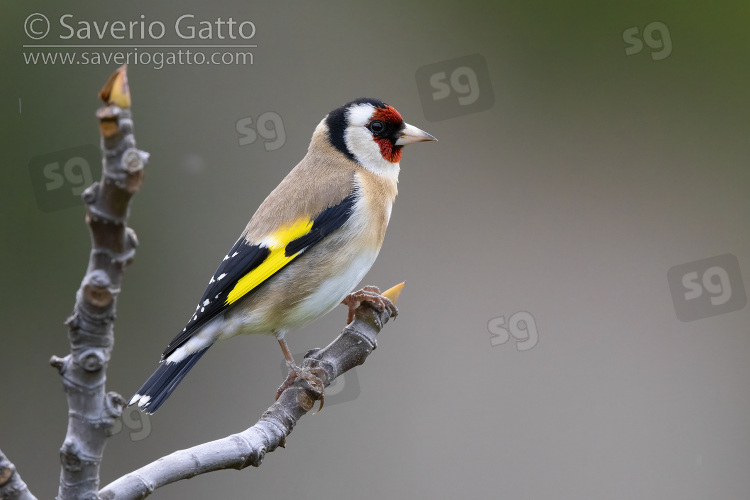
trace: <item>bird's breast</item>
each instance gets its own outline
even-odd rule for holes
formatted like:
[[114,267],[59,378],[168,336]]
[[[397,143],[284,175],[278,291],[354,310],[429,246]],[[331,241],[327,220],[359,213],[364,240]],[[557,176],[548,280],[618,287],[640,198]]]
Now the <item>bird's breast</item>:
[[280,333],[298,329],[331,310],[353,291],[375,262],[383,242],[396,192],[394,181],[391,186],[389,181],[369,172],[358,172],[355,176],[356,201],[352,204],[350,217],[343,225],[314,246],[307,250],[246,299],[241,307],[229,312],[229,316],[240,314],[241,333]]

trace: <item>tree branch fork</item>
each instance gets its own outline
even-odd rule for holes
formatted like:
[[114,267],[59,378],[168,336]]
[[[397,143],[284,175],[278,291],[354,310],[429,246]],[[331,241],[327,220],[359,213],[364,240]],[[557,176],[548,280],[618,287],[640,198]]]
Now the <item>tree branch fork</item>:
[[[94,183],[82,193],[92,244],[88,267],[76,296],[73,313],[66,321],[71,352],[64,357],[52,356],[50,363],[60,374],[69,409],[67,433],[60,451],[61,469],[58,500],[124,500],[144,498],[161,486],[216,470],[259,467],[266,454],[284,446],[287,438],[300,418],[313,409],[317,400],[323,401],[323,392],[300,376],[263,414],[256,424],[241,432],[168,455],[125,475],[99,490],[99,474],[105,446],[127,402],[116,392],[106,392],[106,371],[114,342],[113,326],[124,270],[133,260],[138,241],[134,231],[127,224],[131,199],[141,186],[148,154],[135,148],[126,66],[112,75],[100,94],[107,105],[98,111],[103,156],[102,180]],[[306,354],[302,367],[318,375],[326,387],[345,372],[363,363],[377,346],[376,336],[397,311],[364,300],[357,308],[353,319],[335,340],[323,349],[313,349]],[[0,450],[0,500],[36,500],[9,459]],[[402,283],[382,293],[395,304],[403,287]]]

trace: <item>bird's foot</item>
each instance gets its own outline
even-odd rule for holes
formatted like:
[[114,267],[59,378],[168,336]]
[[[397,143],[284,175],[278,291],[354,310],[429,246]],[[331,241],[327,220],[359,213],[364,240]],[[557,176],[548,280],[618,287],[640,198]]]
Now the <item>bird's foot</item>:
[[322,409],[324,402],[324,387],[323,376],[325,376],[325,371],[321,368],[302,368],[293,363],[287,362],[289,370],[287,377],[277,391],[276,400],[278,400],[281,395],[287,388],[291,387],[298,378],[305,380],[314,392],[320,395],[320,406],[318,412]]
[[398,314],[398,310],[391,300],[381,294],[379,288],[375,286],[365,286],[364,288],[348,295],[341,303],[349,308],[347,320],[347,324],[351,323],[355,316],[355,310],[360,306],[362,302],[368,302],[374,306],[379,313],[386,309],[395,318]]

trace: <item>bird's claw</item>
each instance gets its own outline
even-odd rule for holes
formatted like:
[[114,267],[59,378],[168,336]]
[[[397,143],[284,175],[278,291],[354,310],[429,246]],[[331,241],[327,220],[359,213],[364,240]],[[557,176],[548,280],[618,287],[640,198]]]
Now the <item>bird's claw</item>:
[[380,314],[384,310],[388,311],[390,315],[394,318],[398,315],[398,309],[389,298],[382,295],[378,287],[374,286],[366,286],[362,289],[352,293],[345,297],[341,303],[349,308],[347,320],[347,324],[351,323],[355,316],[355,312],[362,302],[369,302]]
[[303,368],[287,362],[289,370],[287,377],[278,389],[276,395],[276,400],[278,400],[282,393],[287,389],[291,387],[298,378],[305,380],[313,391],[320,395],[320,406],[317,412],[321,411],[324,403],[324,385],[323,378],[326,374],[322,368]]

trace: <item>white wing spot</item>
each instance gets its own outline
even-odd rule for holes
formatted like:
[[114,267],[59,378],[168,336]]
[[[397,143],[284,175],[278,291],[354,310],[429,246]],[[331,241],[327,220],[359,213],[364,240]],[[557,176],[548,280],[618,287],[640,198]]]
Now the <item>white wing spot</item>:
[[226,273],[222,273],[222,274],[218,276],[217,281],[219,281],[223,279],[227,274]]
[[204,312],[205,308],[206,307],[201,307],[201,313]]
[[194,321],[197,319],[197,315],[194,315],[192,319]]
[[234,257],[238,255],[238,252],[234,252],[231,257]]
[[205,306],[209,305],[210,302],[207,298],[205,301],[204,299],[203,306]]
[[212,276],[211,280],[209,281],[209,285],[214,283],[215,281],[214,277]]

